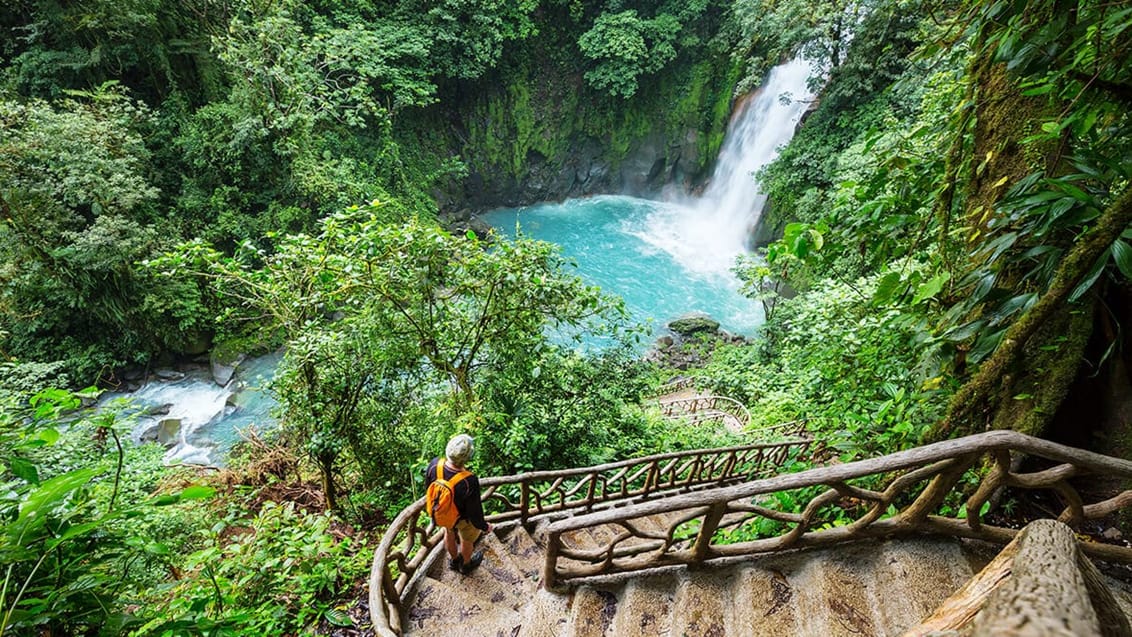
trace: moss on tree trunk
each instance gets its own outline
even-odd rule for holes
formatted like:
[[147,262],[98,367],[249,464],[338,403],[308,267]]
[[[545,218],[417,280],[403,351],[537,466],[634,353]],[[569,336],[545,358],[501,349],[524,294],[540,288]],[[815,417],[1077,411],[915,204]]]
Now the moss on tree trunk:
[[1007,415],[1013,410],[1004,409],[1004,402],[1013,400],[1018,376],[1034,376],[1036,381],[1042,378],[1042,339],[1034,336],[1044,329],[1055,338],[1057,333],[1049,324],[1060,313],[1087,313],[1084,306],[1075,307],[1068,304],[1069,296],[1100,257],[1132,222],[1132,187],[1108,205],[1092,230],[1075,243],[1059,265],[1049,288],[1032,307],[1008,329],[997,349],[978,371],[952,398],[945,419],[928,434],[930,439],[939,439],[976,432],[988,427],[1019,429],[1024,426],[1030,434],[1040,434],[1063,398],[1074,375],[1067,370],[1075,370],[1091,326],[1086,316],[1072,317],[1066,351],[1048,359],[1047,364],[1057,361],[1048,371],[1047,383],[1030,383],[1035,389],[1050,394],[1041,403],[1042,412],[1021,410],[1013,419]]

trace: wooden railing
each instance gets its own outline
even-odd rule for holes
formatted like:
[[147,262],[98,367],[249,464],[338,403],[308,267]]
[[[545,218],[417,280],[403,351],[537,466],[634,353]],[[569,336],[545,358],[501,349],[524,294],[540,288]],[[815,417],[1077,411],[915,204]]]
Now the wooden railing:
[[[790,460],[808,454],[814,444],[809,438],[796,438],[779,442],[662,454],[586,468],[534,472],[504,477],[488,477],[481,480],[482,497],[488,520],[494,524],[516,521],[525,524],[556,515],[583,514],[615,506],[625,506],[724,485],[737,484],[775,473]],[[442,541],[442,534],[424,513],[424,498],[406,507],[390,525],[376,551],[370,577],[370,610],[375,630],[383,637],[400,636],[403,606],[415,583],[428,569],[431,553]]]
[[751,418],[748,410],[743,404],[736,400],[728,397],[715,395],[708,395],[660,401],[661,413],[667,417],[686,415],[695,420],[702,419],[701,414],[708,414],[707,418],[718,418],[718,414],[729,415],[735,418],[741,428],[749,424]]
[[[1049,490],[1060,496],[1062,509],[1057,518],[1075,528],[1083,521],[1103,517],[1132,502],[1132,490],[1097,503],[1086,504],[1069,479],[1091,475],[1132,479],[1132,462],[1065,446],[1010,431],[995,431],[921,447],[877,458],[755,480],[747,483],[678,495],[563,519],[548,526],[543,585],[552,587],[673,566],[746,559],[755,554],[897,534],[922,532],[1008,543],[1018,531],[983,523],[983,506],[1004,487]],[[1086,554],[1112,561],[1132,562],[1132,548],[1087,542],[1081,546]],[[611,538],[602,546],[587,550],[569,540],[576,532],[602,527],[590,535]],[[1050,467],[1021,474],[1010,468],[1019,455],[1046,462]],[[657,519],[667,520],[667,529],[657,529]],[[957,496],[960,492],[972,494],[962,504]]]

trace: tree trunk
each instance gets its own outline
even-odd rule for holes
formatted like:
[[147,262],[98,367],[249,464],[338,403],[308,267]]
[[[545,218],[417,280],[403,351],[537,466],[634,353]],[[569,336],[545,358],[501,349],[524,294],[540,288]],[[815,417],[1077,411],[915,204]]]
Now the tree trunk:
[[1074,245],[1059,265],[1049,289],[1041,296],[1039,300],[1008,329],[997,349],[980,367],[978,372],[952,397],[945,420],[928,434],[930,439],[940,439],[973,432],[983,428],[988,422],[987,415],[997,408],[998,401],[1012,399],[1002,396],[1000,390],[1009,383],[1028,341],[1056,312],[1066,310],[1066,300],[1100,257],[1132,222],[1132,188],[1129,188],[1106,208],[1093,229]]
[[338,511],[338,501],[335,481],[334,480],[333,470],[334,458],[325,455],[321,455],[318,460],[322,485],[326,502],[327,511]]

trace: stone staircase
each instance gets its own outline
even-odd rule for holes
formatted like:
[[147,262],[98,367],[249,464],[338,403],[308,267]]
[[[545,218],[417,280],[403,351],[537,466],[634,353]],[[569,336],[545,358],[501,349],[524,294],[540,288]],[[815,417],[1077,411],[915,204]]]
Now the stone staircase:
[[[920,621],[972,576],[987,558],[965,548],[958,540],[925,538],[861,542],[837,547],[773,555],[726,566],[681,567],[616,583],[584,585],[560,594],[543,589],[538,585],[544,557],[541,528],[530,534],[518,524],[487,535],[481,542],[485,562],[468,577],[449,570],[442,550],[417,586],[403,620],[406,635],[438,635],[456,628],[468,636],[538,637],[665,636],[679,637],[770,636],[832,636],[895,635]],[[590,528],[563,536],[564,545],[596,549],[609,539]],[[662,517],[653,521],[659,531],[669,526]]]
[[[677,637],[895,635],[998,635],[1003,625],[1026,624],[1009,635],[1086,635],[1132,637],[1130,586],[1100,573],[1091,560],[1132,566],[1132,547],[1090,541],[1074,530],[1109,519],[1132,502],[1132,491],[1083,497],[1073,482],[1093,483],[1098,475],[1132,481],[1132,462],[1005,431],[994,431],[849,463],[817,467],[798,473],[772,473],[774,466],[812,446],[806,439],[656,455],[597,466],[485,478],[483,496],[495,529],[481,540],[484,563],[468,577],[448,570],[441,533],[428,522],[422,498],[400,511],[375,552],[369,587],[371,618],[379,637],[441,634],[455,630],[468,637],[569,637],[655,635]],[[990,497],[1003,490],[1052,492],[1064,501],[1057,520],[1037,520],[1022,529],[993,525],[982,517]],[[953,490],[971,469],[990,466],[957,511]],[[1071,619],[1086,630],[1045,630]],[[1022,456],[1037,464],[1028,472],[1015,468]]]

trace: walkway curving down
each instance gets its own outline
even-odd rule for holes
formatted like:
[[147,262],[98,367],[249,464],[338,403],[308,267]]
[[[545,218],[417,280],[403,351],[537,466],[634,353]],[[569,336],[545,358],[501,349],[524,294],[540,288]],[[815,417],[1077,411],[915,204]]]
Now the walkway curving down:
[[[1089,593],[1111,588],[1095,614],[1101,618],[1122,617],[1117,630],[1102,621],[1098,635],[1126,635],[1132,597],[1121,584],[1105,580],[1087,563],[1093,559],[1132,564],[1132,548],[1079,540],[1071,529],[1112,515],[1132,501],[1132,490],[1090,503],[1074,483],[1091,484],[1098,475],[1132,481],[1132,461],[1105,456],[1008,431],[993,431],[873,458],[794,473],[775,474],[785,459],[806,454],[814,444],[806,439],[667,454],[598,466],[484,479],[484,501],[498,530],[484,538],[485,563],[467,578],[447,570],[439,533],[428,525],[420,500],[398,514],[376,551],[370,586],[370,611],[380,636],[421,635],[457,627],[466,635],[573,637],[607,635],[669,635],[673,637],[752,635],[893,635],[921,624],[934,608],[989,609],[1001,595],[972,607],[973,573],[993,555],[976,547],[1012,544],[1027,533],[983,520],[984,505],[996,492],[1042,490],[1062,499],[1064,532],[1028,553],[1039,555],[1056,543],[1067,556],[1041,581],[1059,584],[1079,568]],[[975,486],[965,476],[988,466]],[[1028,473],[1018,469],[1022,456],[1035,468]]]
[[729,431],[736,434],[746,433],[746,428],[750,422],[750,414],[744,405],[738,401],[729,397],[716,395],[696,389],[689,385],[683,385],[657,398],[657,402],[664,417],[674,419],[687,419],[697,423],[718,422]]
[[[785,554],[722,567],[677,571],[635,578],[619,583],[585,585],[560,594],[540,589],[539,578],[544,549],[537,530],[533,535],[517,525],[488,537],[483,544],[485,560],[480,569],[465,577],[448,570],[441,559],[432,565],[409,608],[403,623],[405,636],[442,634],[456,627],[465,635],[547,637],[715,637],[755,635],[828,637],[895,634],[925,617],[972,576],[971,562],[978,559],[955,540],[926,539],[869,542],[801,554]],[[577,546],[596,546],[604,540],[585,531],[572,534],[566,541]]]

